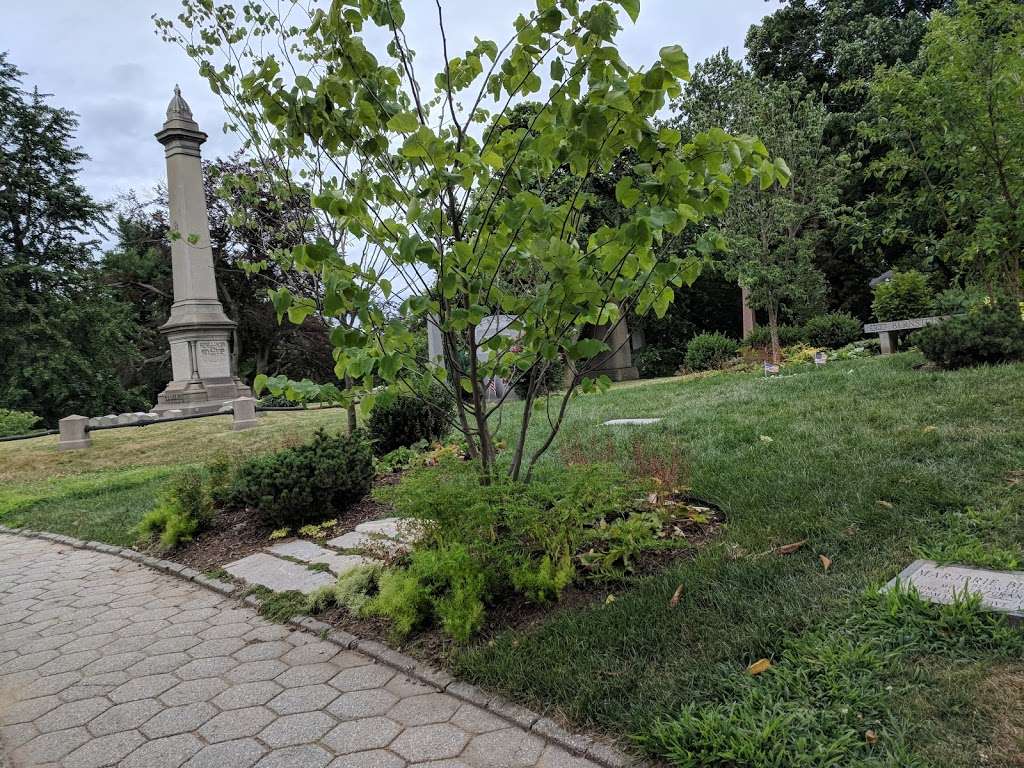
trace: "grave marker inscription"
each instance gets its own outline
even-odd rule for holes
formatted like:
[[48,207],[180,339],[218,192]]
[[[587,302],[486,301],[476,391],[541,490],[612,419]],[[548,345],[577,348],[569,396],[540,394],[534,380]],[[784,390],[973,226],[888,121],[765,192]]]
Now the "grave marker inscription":
[[997,571],[954,565],[941,566],[930,560],[916,560],[886,586],[887,590],[899,583],[914,586],[922,598],[935,603],[951,604],[957,596],[965,592],[981,594],[983,608],[1004,613],[1016,622],[1024,619],[1024,572]]

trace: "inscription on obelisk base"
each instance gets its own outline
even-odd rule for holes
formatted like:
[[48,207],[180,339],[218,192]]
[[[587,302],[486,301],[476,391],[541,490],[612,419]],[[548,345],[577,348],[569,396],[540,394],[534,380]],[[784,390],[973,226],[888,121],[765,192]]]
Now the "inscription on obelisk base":
[[167,120],[156,138],[165,148],[172,243],[172,263],[174,298],[169,319],[161,328],[170,345],[173,379],[159,396],[155,412],[179,410],[186,414],[216,412],[237,398],[251,396],[251,390],[236,377],[232,367],[230,341],[235,324],[224,313],[217,294],[202,171],[200,147],[207,137],[194,120],[190,109],[177,88],[167,110]]

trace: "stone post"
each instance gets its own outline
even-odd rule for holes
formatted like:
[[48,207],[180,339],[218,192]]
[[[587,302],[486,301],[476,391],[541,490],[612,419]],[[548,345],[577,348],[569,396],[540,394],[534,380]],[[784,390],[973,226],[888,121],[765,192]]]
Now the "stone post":
[[879,332],[880,346],[880,351],[882,355],[892,355],[898,351],[898,333],[895,331]]
[[167,110],[167,121],[155,137],[165,148],[168,197],[172,238],[171,249],[174,299],[168,321],[159,329],[167,336],[170,345],[173,379],[159,396],[155,412],[182,410],[186,415],[217,412],[224,404],[241,396],[251,395],[251,391],[236,378],[232,369],[230,342],[235,324],[224,313],[217,294],[202,169],[200,148],[207,138],[193,118],[190,108],[177,87]]
[[255,409],[256,407],[256,400],[251,397],[241,397],[233,400],[233,431],[242,431],[259,425]]
[[88,417],[76,415],[71,415],[59,420],[59,437],[58,450],[64,451],[88,448],[91,444],[91,437],[88,432]]

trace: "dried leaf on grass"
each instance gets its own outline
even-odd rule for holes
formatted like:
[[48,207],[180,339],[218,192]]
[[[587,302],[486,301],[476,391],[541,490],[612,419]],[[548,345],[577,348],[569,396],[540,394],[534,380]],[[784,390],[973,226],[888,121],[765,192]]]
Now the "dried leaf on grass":
[[684,590],[684,585],[680,583],[674,592],[669,602],[669,607],[672,608],[676,607],[679,603]]
[[793,554],[799,550],[807,543],[807,539],[806,539],[778,547],[774,551],[776,554],[785,555]]
[[829,571],[832,565],[832,560],[827,556],[823,554],[819,554],[819,560],[822,566],[824,571]]
[[890,509],[890,510],[894,508],[894,506],[891,502],[883,500],[879,500],[875,503],[879,506],[886,509]]
[[761,674],[766,671],[772,666],[771,662],[767,659],[763,658],[749,665],[746,671],[750,674],[755,676]]

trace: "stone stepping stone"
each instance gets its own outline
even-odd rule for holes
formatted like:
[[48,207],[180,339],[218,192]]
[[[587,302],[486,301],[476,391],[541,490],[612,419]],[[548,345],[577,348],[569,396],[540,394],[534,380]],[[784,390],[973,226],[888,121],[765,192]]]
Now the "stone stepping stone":
[[355,532],[371,535],[375,534],[404,543],[413,543],[419,539],[422,534],[416,530],[419,523],[414,519],[392,517],[363,523],[356,526]]
[[371,562],[368,558],[357,555],[344,555],[324,548],[311,541],[298,539],[290,542],[278,543],[268,550],[271,554],[289,557],[313,564],[325,564],[335,575],[341,575]]
[[304,594],[309,594],[324,586],[335,584],[335,577],[328,573],[312,571],[305,566],[264,553],[257,553],[229,564],[224,567],[228,573],[248,583],[265,587],[275,592],[298,591]]
[[659,418],[628,418],[626,419],[617,419],[609,420],[603,423],[604,426],[623,426],[634,425],[641,426],[659,423],[663,419]]
[[409,548],[402,543],[383,536],[377,536],[361,532],[352,531],[334,539],[327,541],[327,545],[337,549],[350,550],[360,550],[383,551],[389,554],[394,554]]

